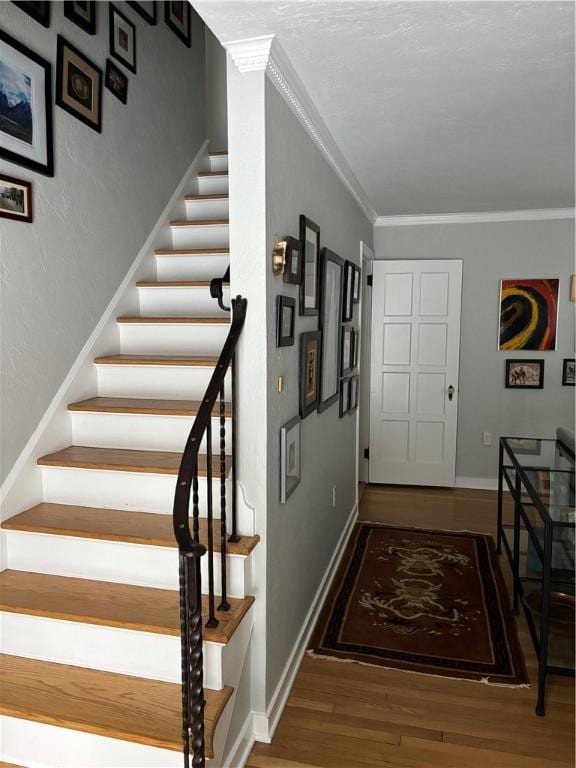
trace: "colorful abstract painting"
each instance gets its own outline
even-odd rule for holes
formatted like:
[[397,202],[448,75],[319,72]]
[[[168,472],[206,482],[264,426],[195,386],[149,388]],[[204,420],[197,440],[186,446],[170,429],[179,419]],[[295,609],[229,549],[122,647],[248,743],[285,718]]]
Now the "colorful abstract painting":
[[555,350],[556,344],[559,279],[507,279],[501,281],[499,346],[499,350]]

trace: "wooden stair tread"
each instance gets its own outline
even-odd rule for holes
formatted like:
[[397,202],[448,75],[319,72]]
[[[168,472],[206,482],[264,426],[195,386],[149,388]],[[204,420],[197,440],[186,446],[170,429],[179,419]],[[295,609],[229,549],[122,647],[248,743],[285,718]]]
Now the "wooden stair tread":
[[140,355],[118,354],[116,355],[101,356],[94,359],[94,364],[105,365],[155,365],[203,367],[214,367],[218,361],[218,357],[206,356],[152,355]]
[[208,317],[210,318],[201,317],[166,316],[121,316],[117,318],[117,322],[123,324],[203,324],[205,325],[220,324],[230,325],[230,319],[228,316],[222,317]]
[[[181,751],[181,685],[36,660],[2,654],[0,658],[0,680],[2,691],[0,714],[11,716],[175,751]],[[233,691],[229,686],[220,691],[205,690],[205,734],[206,756],[213,757],[213,738],[215,727]]]
[[[99,448],[73,445],[59,451],[40,457],[36,462],[42,466],[49,466],[121,471],[130,472],[178,475],[182,454],[178,452],[135,450],[131,449]],[[198,454],[198,475],[204,478],[207,474],[206,455]],[[219,476],[220,456],[213,456],[212,463],[212,470],[214,477]],[[226,458],[226,473],[230,470],[230,457]]]
[[[108,397],[94,397],[85,400],[69,404],[67,410],[76,412],[105,413],[125,413],[186,416],[197,416],[201,401],[170,399],[136,398]],[[231,403],[225,403],[225,416],[231,416]],[[219,404],[217,404],[213,412],[215,416],[219,415]]]
[[187,201],[210,200],[218,200],[229,199],[229,195],[222,193],[218,193],[214,194],[204,194],[186,195],[184,199]]
[[208,153],[210,157],[214,156],[215,157],[221,156],[225,156],[229,155],[227,150],[222,150],[224,151],[211,151]]
[[[173,288],[204,287],[210,287],[211,283],[211,280],[197,280],[195,281],[138,281],[136,284],[137,287],[158,288],[175,287]],[[230,285],[226,281],[223,285]]]
[[[3,522],[2,529],[8,530],[68,536],[176,548],[177,544],[174,537],[172,515],[134,511],[109,509],[43,502]],[[227,553],[235,555],[248,556],[260,540],[258,536],[241,536],[239,542],[227,542]],[[220,551],[220,520],[213,520],[213,538],[215,551]],[[206,518],[199,518],[199,540],[206,545],[208,526]]]
[[228,170],[223,170],[225,171],[200,171],[198,174],[199,177],[211,177],[226,176],[230,175]]
[[[154,633],[180,637],[179,592],[175,590],[160,589],[11,570],[0,573],[0,610],[9,612]],[[206,628],[208,613],[208,597],[203,595],[202,600],[204,640],[226,644],[255,599],[249,595],[245,599],[229,598],[230,612],[217,611],[218,627],[211,629]]]
[[157,256],[194,256],[217,255],[226,255],[230,252],[228,247],[217,248],[219,247],[214,247],[212,248],[194,248],[172,249],[156,249],[154,253]]
[[205,220],[174,220],[170,221],[170,227],[185,227],[208,226],[229,226],[229,219],[207,219]]

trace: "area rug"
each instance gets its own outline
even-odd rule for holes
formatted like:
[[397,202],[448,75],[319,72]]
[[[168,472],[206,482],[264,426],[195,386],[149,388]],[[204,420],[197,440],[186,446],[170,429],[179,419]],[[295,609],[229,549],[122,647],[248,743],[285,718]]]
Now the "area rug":
[[525,686],[528,681],[524,660],[492,538],[483,534],[395,527],[372,523],[358,523],[355,527],[312,637],[309,655],[326,657],[439,676],[515,686]]

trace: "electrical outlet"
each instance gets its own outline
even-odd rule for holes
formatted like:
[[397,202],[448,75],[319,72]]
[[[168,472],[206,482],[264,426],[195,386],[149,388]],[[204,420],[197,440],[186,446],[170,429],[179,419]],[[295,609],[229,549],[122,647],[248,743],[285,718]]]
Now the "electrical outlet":
[[484,431],[482,434],[482,445],[486,447],[492,446],[492,433],[490,432]]
[[335,508],[336,508],[336,486],[333,486],[332,491],[332,507]]

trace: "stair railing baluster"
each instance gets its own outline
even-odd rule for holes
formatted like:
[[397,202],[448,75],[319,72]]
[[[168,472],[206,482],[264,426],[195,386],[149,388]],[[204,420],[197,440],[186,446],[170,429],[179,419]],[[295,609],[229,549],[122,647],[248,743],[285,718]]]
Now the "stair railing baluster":
[[221,601],[217,610],[226,611],[230,610],[230,605],[227,599],[227,531],[226,508],[226,423],[225,398],[224,383],[220,390],[219,414],[220,422],[220,541],[221,563]]
[[197,458],[194,464],[192,486],[193,523],[193,537],[194,541],[199,543],[199,494],[198,471],[198,463]]
[[236,475],[236,382],[236,354],[234,350],[231,362],[231,406],[232,410],[231,419],[231,429],[232,433],[231,440],[231,469],[230,473],[231,493],[231,534],[228,540],[231,544],[241,541],[237,531],[237,498]]
[[208,593],[209,613],[208,620],[206,624],[207,629],[216,627],[219,623],[215,616],[214,577],[214,553],[213,530],[213,490],[212,483],[213,479],[212,466],[212,423],[210,418],[207,425],[206,431],[207,497],[207,539],[208,545],[207,549],[208,553]]

